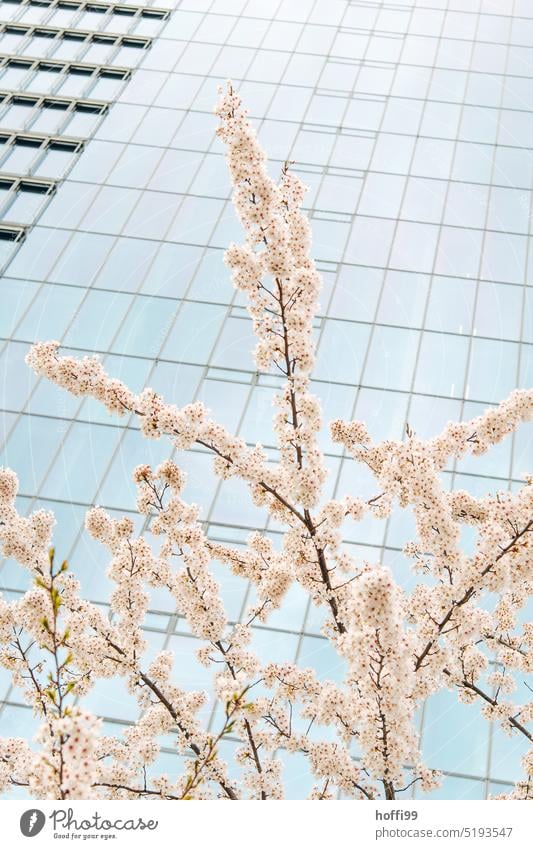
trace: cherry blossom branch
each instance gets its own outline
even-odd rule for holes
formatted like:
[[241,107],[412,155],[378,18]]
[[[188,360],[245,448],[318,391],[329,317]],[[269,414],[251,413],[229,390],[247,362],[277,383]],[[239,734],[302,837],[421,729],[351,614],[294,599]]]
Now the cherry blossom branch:
[[[184,475],[173,462],[135,469],[139,513],[150,517],[151,532],[162,541],[157,555],[127,518],[115,520],[98,506],[87,513],[86,528],[109,552],[110,619],[95,605],[80,599],[79,585],[70,573],[49,577],[52,516],[40,510],[25,519],[15,511],[16,476],[0,469],[0,544],[34,577],[35,585],[16,602],[0,601],[0,661],[26,689],[25,697],[43,716],[39,752],[32,752],[23,741],[0,740],[0,790],[15,782],[42,796],[181,799],[210,797],[276,799],[284,793],[278,749],[303,753],[317,782],[310,798],[330,799],[338,789],[356,798],[392,800],[406,788],[404,764],[412,764],[414,779],[427,792],[437,785],[439,775],[421,765],[414,713],[430,694],[453,683],[462,701],[483,700],[483,715],[532,740],[527,724],[533,717],[533,703],[516,706],[504,700],[518,673],[530,672],[533,625],[518,620],[533,587],[533,477],[514,491],[475,497],[461,490],[446,491],[440,477],[450,459],[482,454],[533,417],[533,390],[516,390],[496,407],[465,423],[451,423],[434,439],[422,440],[407,426],[405,441],[373,442],[362,422],[331,422],[331,436],[378,478],[379,494],[365,501],[352,494],[329,500],[324,497],[325,463],[318,439],[321,423],[320,403],[309,391],[315,354],[313,327],[321,281],[312,258],[309,225],[302,211],[305,188],[286,163],[277,183],[268,176],[265,154],[231,83],[219,92],[217,133],[225,145],[235,208],[246,234],[243,245],[230,245],[224,256],[236,288],[245,294],[257,341],[256,370],[282,375],[283,383],[274,400],[275,463],[260,445],[251,447],[211,419],[201,403],[173,406],[148,388],[137,394],[106,374],[98,358],[59,356],[59,342],[36,343],[26,358],[32,369],[75,395],[94,397],[111,413],[136,415],[144,438],[169,438],[178,452],[197,446],[212,455],[216,476],[244,480],[254,505],[265,508],[282,532],[275,545],[268,533],[252,532],[242,548],[207,539],[196,507],[183,500]],[[346,668],[344,680],[336,685],[292,664],[261,664],[252,649],[252,626],[280,608],[294,580],[327,616],[322,632]],[[149,589],[166,588],[199,644],[197,660],[214,671],[214,696],[226,707],[221,729],[214,736],[203,729],[196,715],[208,696],[182,690],[173,683],[172,653],[162,650],[146,668],[143,624],[149,606]],[[406,594],[385,564],[356,560],[342,544],[345,519],[387,518],[396,507],[413,509],[417,537],[403,551],[425,578]],[[119,738],[100,736],[95,718],[66,702],[70,693],[80,702],[95,680],[119,674],[139,702],[140,716]],[[213,559],[255,586],[255,602],[242,621],[230,625],[210,563]],[[175,783],[160,775],[147,781],[147,766],[158,760],[160,735],[176,731],[178,749],[190,755],[183,775]],[[234,752],[240,781],[230,782],[217,750],[229,733],[242,744]],[[533,784],[533,749],[523,760],[526,778],[517,783],[512,798],[529,798]],[[44,668],[29,655],[43,643],[50,671],[49,694],[41,679]],[[489,665],[487,646],[494,652],[499,668],[486,676],[493,695],[486,692],[480,678]],[[473,553],[463,542],[464,524],[475,538]],[[350,757],[353,738],[361,751],[360,764]],[[336,740],[319,740],[321,727],[333,732]],[[74,752],[69,747],[72,739],[81,740]]]
[[[464,593],[459,600],[454,601],[441,621],[437,625],[436,629],[438,633],[437,637],[428,641],[421,653],[417,657],[415,663],[415,670],[420,669],[425,659],[428,655],[435,644],[436,640],[446,626],[451,620],[455,612],[464,605],[471,600],[478,590],[475,586],[470,586]],[[505,555],[512,551],[520,539],[526,534],[530,532],[533,526],[533,520],[531,520],[519,531],[517,531],[512,539],[501,551],[494,561],[485,567],[480,574],[480,578],[484,578]]]

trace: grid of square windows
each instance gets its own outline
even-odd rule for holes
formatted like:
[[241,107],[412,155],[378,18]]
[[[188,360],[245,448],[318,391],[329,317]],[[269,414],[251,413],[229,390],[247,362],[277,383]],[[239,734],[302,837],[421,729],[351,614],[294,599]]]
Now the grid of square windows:
[[[83,141],[93,134],[111,102],[116,99],[135,66],[153,43],[152,36],[169,16],[169,9],[138,5],[130,6],[101,2],[93,4],[71,0],[51,0],[47,2],[30,2],[0,3],[0,12],[6,19],[0,21],[0,119],[7,133],[1,135],[0,167],[5,174],[0,183],[0,242],[0,269],[10,259],[24,238],[28,228],[38,219],[59,180],[66,175],[83,147]],[[43,177],[53,181],[50,191],[41,190]],[[108,24],[119,21],[118,32],[108,31]],[[96,29],[78,29],[75,24],[80,22]],[[39,140],[39,133],[48,134]]]

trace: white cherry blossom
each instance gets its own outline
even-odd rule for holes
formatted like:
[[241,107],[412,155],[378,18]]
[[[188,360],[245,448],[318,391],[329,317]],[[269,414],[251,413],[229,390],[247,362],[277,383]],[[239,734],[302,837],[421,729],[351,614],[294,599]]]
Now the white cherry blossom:
[[[153,468],[146,462],[133,469],[138,511],[150,525],[154,545],[126,517],[117,519],[98,505],[87,511],[85,529],[108,553],[109,611],[82,598],[75,565],[58,564],[52,546],[54,515],[41,510],[22,517],[16,506],[18,483],[15,471],[0,469],[0,547],[27,572],[27,589],[16,601],[0,597],[0,662],[41,722],[36,740],[0,739],[0,790],[23,786],[36,798],[276,799],[283,797],[283,757],[305,756],[310,771],[309,798],[398,799],[414,781],[427,793],[438,785],[439,774],[424,765],[414,718],[427,696],[447,687],[463,702],[479,701],[486,720],[532,742],[533,702],[520,703],[516,683],[533,671],[533,624],[522,621],[533,586],[533,478],[527,476],[519,489],[476,496],[444,486],[442,473],[450,461],[483,454],[533,418],[533,390],[520,389],[470,422],[449,423],[439,435],[424,441],[408,428],[404,440],[374,442],[364,422],[335,420],[329,424],[331,439],[374,475],[377,493],[368,499],[355,492],[325,497],[326,463],[318,441],[323,425],[319,400],[309,391],[315,359],[313,328],[322,281],[312,258],[310,227],[303,210],[306,188],[286,162],[277,181],[268,175],[265,153],[231,82],[221,91],[216,110],[232,183],[234,206],[244,231],[244,244],[231,244],[224,255],[235,287],[243,294],[256,336],[255,367],[283,378],[272,408],[277,457],[220,426],[199,401],[179,407],[147,387],[137,394],[106,372],[97,357],[62,356],[58,341],[36,342],[26,358],[31,369],[76,396],[96,398],[111,414],[136,416],[144,438],[168,440],[176,456]],[[178,454],[195,446],[211,453],[218,478],[244,480],[253,503],[263,507],[280,532],[278,542],[258,528],[239,546],[211,539],[198,507],[184,499],[186,478]],[[256,630],[281,608],[293,584],[326,613],[322,633],[337,656],[342,673],[334,682],[292,662],[261,661],[254,647]],[[179,662],[165,649],[148,659],[144,626],[153,590],[168,594],[193,637],[191,650],[212,675],[212,693],[178,687]],[[403,554],[412,564],[415,579],[410,590],[401,589],[392,563],[363,561],[342,544],[346,521],[382,520],[406,508],[413,513],[416,536],[405,540]],[[138,718],[115,737],[103,734],[100,719],[84,708],[84,699],[100,679],[120,679],[138,703]],[[212,564],[251,584],[254,600],[240,622],[230,620]],[[178,778],[158,773],[159,747],[170,738],[186,764]],[[509,798],[533,798],[533,756],[531,750],[522,759],[523,774]],[[219,703],[208,731],[202,712],[211,698]],[[223,744],[230,739],[236,746],[231,770],[222,757]]]

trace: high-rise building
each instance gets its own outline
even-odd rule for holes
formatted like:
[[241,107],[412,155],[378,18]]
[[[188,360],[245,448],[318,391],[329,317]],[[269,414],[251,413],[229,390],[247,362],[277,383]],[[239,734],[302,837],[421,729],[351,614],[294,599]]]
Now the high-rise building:
[[[0,5],[1,178],[0,393],[4,410],[0,423],[1,462],[18,471],[24,510],[46,505],[58,515],[56,547],[81,580],[84,594],[105,606],[109,588],[104,551],[83,532],[84,510],[95,502],[121,514],[135,509],[132,467],[168,457],[169,444],[141,440],[135,421],[115,420],[92,401],[76,399],[33,375],[23,361],[31,341],[58,338],[68,352],[98,352],[108,371],[138,390],[148,385],[179,405],[200,398],[231,431],[272,448],[271,403],[277,380],[254,370],[252,326],[221,259],[229,240],[243,238],[229,201],[229,181],[212,111],[218,84],[231,77],[245,100],[276,175],[287,158],[310,188],[307,201],[324,288],[315,329],[319,353],[313,390],[322,398],[324,417],[360,417],[376,438],[401,438],[406,423],[423,436],[437,433],[448,420],[472,417],[516,388],[533,384],[533,277],[529,262],[533,129],[530,93],[533,62],[533,9],[530,0],[168,0],[154,6],[98,0],[4,0]],[[426,763],[446,772],[436,798],[482,798],[502,791],[519,775],[522,744],[481,719],[479,705],[462,706],[452,692],[430,698],[419,718]],[[320,633],[321,615],[294,586],[281,610],[254,633],[255,648],[263,659],[294,660],[336,680],[344,671]],[[186,496],[201,505],[210,536],[241,542],[253,528],[265,528],[265,514],[250,504],[243,484],[216,481],[208,454],[195,449],[178,460],[190,475]],[[486,456],[452,466],[444,474],[450,486],[477,492],[513,488],[527,469],[529,435],[524,429]],[[208,687],[210,675],[194,662],[194,641],[166,595],[154,592],[146,632],[153,652],[165,647],[175,652],[178,682],[192,688]],[[405,510],[386,523],[368,520],[357,524],[346,544],[358,557],[389,564],[409,588],[415,582],[400,551],[413,534],[412,516]],[[325,437],[330,493],[373,493],[371,478]],[[116,681],[101,682],[87,701],[113,732],[137,714],[134,702]],[[37,721],[1,672],[1,734],[30,735]],[[215,565],[230,617],[238,620],[250,602],[247,586]],[[288,793],[303,799],[311,784],[302,758],[287,758]],[[0,574],[1,589],[12,597],[26,587],[26,575],[8,561]],[[168,747],[160,759],[169,774],[179,770],[179,758]],[[204,720],[217,724],[216,706],[210,705]]]

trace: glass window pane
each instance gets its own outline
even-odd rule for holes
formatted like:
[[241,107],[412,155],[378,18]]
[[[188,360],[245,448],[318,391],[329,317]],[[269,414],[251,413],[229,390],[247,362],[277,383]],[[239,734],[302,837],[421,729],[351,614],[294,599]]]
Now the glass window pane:
[[373,321],[381,289],[383,278],[383,270],[367,268],[363,269],[351,266],[342,265],[334,286],[333,293],[328,309],[328,316],[335,318],[344,318],[356,321]]
[[402,207],[402,218],[431,223],[437,223],[441,221],[447,187],[447,183],[443,181],[411,177],[408,182]]
[[395,222],[391,220],[374,218],[366,218],[359,215],[355,220],[346,251],[346,259],[357,264],[384,267],[388,264],[388,256],[395,228]]
[[210,361],[213,365],[224,368],[236,369],[244,367],[252,369],[253,353],[257,343],[257,339],[254,334],[251,320],[247,317],[240,318],[230,316],[225,321]]
[[[482,183],[486,183],[490,182],[494,150],[493,146],[473,143],[457,142],[452,172],[452,179],[457,180],[468,180]],[[496,148],[496,152],[500,149]]]
[[412,166],[412,172],[414,175],[427,177],[438,177],[444,179],[449,177],[453,155],[453,144],[449,141],[430,138],[418,138],[417,141]]
[[44,207],[48,200],[48,195],[36,192],[28,191],[18,191],[13,201],[7,211],[8,220],[11,220],[20,224],[31,224],[37,217],[41,208]]
[[[19,492],[23,495],[34,496],[38,490],[39,485],[55,455],[63,436],[65,426],[63,422],[42,417],[22,415],[8,440],[2,455],[2,463],[16,470],[20,484]],[[54,495],[64,498],[64,495],[56,491]]]
[[98,191],[98,187],[67,181],[61,185],[44,212],[40,219],[40,224],[52,227],[76,228],[82,218],[93,203]]
[[84,149],[83,154],[77,161],[69,176],[73,180],[86,181],[92,183],[99,183],[104,181],[111,168],[120,156],[125,147],[121,144],[96,140],[92,140]]
[[0,312],[0,336],[9,337],[18,323],[36,294],[38,288],[37,284],[33,282],[17,280],[12,278],[4,277],[0,277],[0,300],[2,304],[2,309]]
[[[213,380],[207,379],[202,384],[198,397],[210,411],[214,419],[233,433],[237,431],[250,391],[249,385],[226,381],[222,379]],[[221,372],[219,377],[223,378],[225,372]],[[249,437],[247,433],[245,438],[249,441]]]
[[115,163],[106,179],[109,184],[134,188],[143,188],[148,182],[162,155],[161,149],[157,148],[130,144],[124,148],[122,154]]
[[423,224],[399,221],[397,226],[391,258],[391,266],[402,270],[432,272],[439,231],[437,226],[429,224]]
[[409,424],[417,435],[424,440],[437,436],[444,428],[448,422],[458,420],[461,415],[461,402],[443,398],[435,398],[414,394],[411,399],[409,414]]
[[34,167],[33,172],[36,176],[54,179],[60,179],[72,163],[76,154],[69,150],[53,149],[48,149],[45,155],[36,167]]
[[[64,425],[60,425],[63,439],[60,451],[56,458],[48,453],[48,458],[53,461],[50,471],[42,485],[40,494],[45,497],[56,498],[89,504],[93,503],[105,471],[122,433],[122,429],[118,427],[109,427],[80,423],[76,423],[71,426],[65,438],[63,431]],[[55,423],[57,429],[59,423]]]
[[526,191],[495,186],[492,190],[487,226],[493,230],[518,233],[528,233],[530,222],[530,194]]
[[148,270],[157,250],[157,243],[140,239],[131,239],[123,237],[113,240],[109,240],[109,251],[103,259],[93,285],[97,288],[105,288],[120,291],[134,292],[138,290]]
[[429,281],[427,276],[408,273],[389,271],[386,276],[384,285],[381,295],[377,318],[380,323],[387,324],[395,324],[413,327],[421,327],[427,295]]
[[37,158],[41,156],[41,151],[38,146],[25,146],[18,144],[14,144],[5,152],[8,154],[6,159],[2,162],[2,168],[7,171],[20,174],[29,173],[30,167]]
[[481,707],[479,702],[469,705],[464,705],[458,701],[456,693],[446,690],[442,690],[427,701],[422,740],[422,749],[425,761],[430,766],[459,772],[482,775],[486,774],[489,724],[481,717]]
[[364,215],[375,215],[385,217],[397,217],[401,205],[406,178],[398,176],[371,173],[367,175],[359,206],[359,212]]
[[363,388],[359,390],[355,415],[356,419],[365,422],[373,439],[378,440],[402,439],[405,432],[405,421],[408,398],[407,394],[396,392],[388,392],[381,390]]
[[80,288],[68,286],[64,287],[52,285],[44,285],[18,329],[17,334],[19,338],[34,342],[40,339],[57,339],[61,340],[71,321],[83,297],[84,292]]
[[113,242],[111,237],[98,234],[79,232],[66,234],[71,237],[68,243],[49,276],[51,281],[85,286],[89,284],[104,260]]
[[314,374],[315,379],[338,381],[354,384],[359,384],[370,331],[368,326],[352,322],[327,320],[319,342],[316,367],[315,365]]
[[151,189],[177,193],[187,191],[202,159],[202,154],[190,151],[166,150],[162,156],[159,149],[159,155],[154,172],[150,178],[148,185]]
[[[143,292],[176,298],[184,297],[191,281],[196,273],[202,252],[201,248],[195,246],[163,243],[158,248],[154,261],[150,267],[142,286]],[[194,298],[199,297],[196,292]],[[221,300],[218,297],[212,300]]]
[[[159,192],[148,191],[139,194],[139,199],[124,227],[124,235],[152,239],[160,239],[164,238],[180,200],[173,195]],[[177,240],[181,240],[178,235]]]
[[456,332],[461,333],[471,333],[472,319],[476,289],[475,282],[467,279],[439,277],[434,277],[431,283],[427,314],[425,320],[425,326],[430,329]]
[[501,233],[495,233],[488,231],[486,235],[483,253],[481,272],[482,278],[490,280],[519,283],[523,283],[528,238]]
[[522,287],[509,285],[500,285],[488,282],[482,282],[479,286],[476,304],[476,311],[473,332],[477,335],[513,340],[518,339],[520,335],[522,312],[524,293]]
[[455,397],[462,396],[468,352],[468,339],[446,334],[424,333],[422,338],[414,387],[414,391],[424,393]]
[[479,186],[468,183],[458,183],[450,182],[444,218],[444,223],[461,227],[485,228],[488,197],[488,188],[484,186]]
[[121,324],[120,332],[113,344],[113,351],[121,353],[136,354],[142,356],[157,357],[164,341],[172,324],[177,308],[176,302],[161,298],[153,299],[141,296],[137,296]]
[[119,233],[134,207],[140,195],[138,191],[128,189],[105,186],[100,189],[98,194],[93,201],[86,215],[80,225],[85,229],[108,233]]
[[227,308],[209,304],[184,303],[173,326],[162,352],[163,356],[177,361],[181,360],[192,363],[206,363],[226,315]]
[[518,345],[505,342],[484,340],[473,338],[472,345],[469,372],[468,373],[466,397],[473,400],[498,403],[506,398],[515,386],[517,381],[517,367]]
[[70,344],[88,351],[103,351],[107,350],[124,318],[132,299],[129,296],[113,292],[89,291],[86,297],[75,314],[65,338],[65,344]]
[[435,271],[440,274],[448,274],[463,277],[477,277],[479,272],[479,266],[483,232],[461,228],[441,227],[440,239],[435,264]]
[[5,344],[0,356],[0,378],[2,389],[2,406],[6,409],[16,412],[22,410],[38,379],[34,372],[26,366],[25,359],[29,344],[10,341]]
[[401,390],[410,391],[418,345],[419,333],[413,330],[405,330],[396,328],[384,327],[376,325],[373,332],[363,379],[365,385]]

